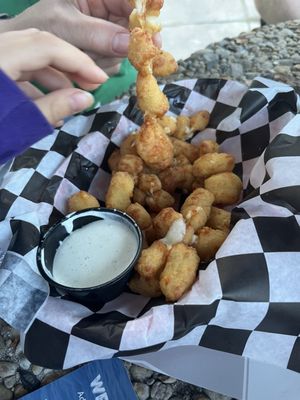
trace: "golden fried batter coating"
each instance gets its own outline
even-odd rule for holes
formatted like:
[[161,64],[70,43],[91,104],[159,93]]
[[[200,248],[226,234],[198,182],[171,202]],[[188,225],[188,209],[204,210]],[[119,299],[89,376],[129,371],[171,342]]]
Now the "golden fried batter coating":
[[162,118],[158,119],[158,123],[163,127],[164,131],[167,135],[172,136],[176,130],[177,122],[176,118],[172,116],[164,115]]
[[136,141],[136,146],[138,154],[149,167],[158,170],[162,170],[168,167],[172,164],[173,156],[173,146],[169,138],[164,132],[162,127],[158,123],[155,119],[147,119],[140,129],[140,133]]
[[100,205],[98,201],[94,196],[87,192],[83,191],[79,191],[73,195],[68,199],[67,205],[67,209],[69,213],[76,211],[78,211],[90,208],[95,208],[100,207]]
[[231,172],[224,172],[212,176],[206,179],[204,183],[204,187],[213,194],[215,198],[214,203],[215,204],[229,205],[237,203],[240,197],[242,189],[242,182],[238,176]]
[[175,157],[174,156],[173,162],[173,166],[175,167],[182,166],[191,165],[191,164],[188,158],[183,154],[180,154]]
[[194,205],[190,205],[192,206],[188,206],[181,210],[181,212],[188,225],[192,226],[192,227],[195,231],[202,227],[206,224],[207,219],[207,215],[203,207],[202,206]]
[[154,174],[140,174],[137,185],[139,189],[143,191],[143,192],[151,195],[155,192],[159,190],[161,190],[162,186],[160,180],[158,176]]
[[234,157],[232,155],[225,153],[207,153],[202,156],[195,161],[193,165],[193,175],[197,178],[206,178],[212,175],[223,172],[230,172],[233,170],[235,163]]
[[189,117],[184,115],[181,115],[177,117],[177,125],[176,130],[173,136],[177,138],[178,139],[183,140],[183,141],[188,139],[192,137],[192,132],[190,128],[190,119]]
[[191,191],[194,180],[194,177],[192,173],[192,168],[191,164],[187,164],[182,166],[170,167],[158,174],[162,184],[162,188],[170,193],[174,193],[176,189],[180,189],[188,191]]
[[207,221],[207,226],[212,228],[214,229],[218,229],[226,232],[229,230],[230,226],[231,217],[231,213],[225,210],[216,207],[212,207],[210,215]]
[[197,253],[202,261],[208,261],[212,259],[227,237],[228,233],[221,230],[215,229],[205,226],[200,230],[196,244]]
[[190,206],[201,206],[204,210],[208,218],[210,214],[211,208],[212,203],[213,205],[214,199],[214,195],[207,190],[203,188],[199,188],[195,190],[194,190],[187,198],[182,206],[181,210],[182,210]]
[[106,201],[106,207],[111,208],[115,208],[124,211],[128,208],[131,202],[131,198],[133,194],[134,186],[134,179],[129,173],[120,171],[115,173],[112,177],[106,196],[105,203]]
[[143,170],[144,165],[142,160],[139,156],[131,154],[127,154],[123,156],[122,155],[119,161],[117,171],[127,172],[131,175],[137,180],[137,175],[141,173]]
[[156,238],[161,238],[165,237],[170,228],[174,221],[175,221],[182,218],[182,215],[178,212],[176,212],[173,208],[169,207],[162,209],[153,219],[153,227],[156,233]]
[[159,239],[156,234],[156,232],[152,223],[152,225],[143,231],[146,243],[147,243],[149,247],[155,240]]
[[121,158],[121,155],[119,150],[114,150],[111,154],[108,159],[108,165],[110,169],[112,172],[117,170],[120,158]]
[[137,187],[135,187],[133,193],[132,201],[141,204],[143,206],[145,205],[146,195],[146,194]]
[[143,250],[136,266],[137,272],[143,277],[148,279],[151,278],[159,278],[161,273],[164,268],[168,254],[168,249],[166,245],[161,242],[162,241],[157,240],[151,244],[151,246]]
[[159,213],[162,209],[173,206],[175,202],[175,199],[167,192],[163,190],[160,190],[155,192],[151,195],[146,196],[146,204],[151,211]]
[[193,184],[192,185],[192,191],[197,190],[195,189],[203,188],[204,184],[204,180],[200,179],[202,180],[198,179],[200,180],[194,180]]
[[187,224],[186,227],[186,231],[185,235],[183,239],[183,243],[189,246],[194,244],[194,239],[196,238],[194,229],[191,225]]
[[136,145],[135,144],[138,133],[133,133],[129,135],[122,141],[122,142],[120,146],[120,154],[123,156],[127,154],[130,154],[137,155],[136,149]]
[[189,160],[192,164],[199,156],[199,151],[198,147],[194,145],[172,137],[171,140],[173,144],[174,148],[174,156],[176,157],[180,155],[181,154],[185,155]]
[[172,74],[176,72],[178,68],[178,64],[174,58],[170,53],[163,50],[161,50],[154,58],[152,67],[154,76],[159,77],[165,77]]
[[219,146],[216,141],[210,140],[205,140],[201,142],[199,146],[199,155],[201,156],[208,153],[217,153],[219,150]]
[[152,220],[150,215],[143,206],[138,203],[132,203],[134,204],[130,204],[128,208],[126,209],[126,213],[131,216],[142,230],[147,229],[152,224]]
[[196,275],[200,259],[195,248],[179,243],[172,247],[169,253],[165,267],[160,277],[160,286],[163,293],[168,301],[177,301],[183,294],[187,292],[196,280]]
[[128,283],[129,288],[133,291],[132,292],[140,294],[146,297],[157,298],[155,297],[160,297],[162,294],[160,287],[159,280],[157,279],[146,279],[142,277],[137,273],[135,272],[134,274]]
[[203,189],[204,188],[200,188],[193,191],[187,198],[181,208],[181,212],[188,224],[192,226],[195,231],[204,226],[206,223],[211,211],[211,207],[213,203],[214,199],[214,195],[207,190]]
[[146,0],[146,12],[148,15],[159,16],[160,11],[162,8],[164,4],[164,0]]
[[207,111],[199,111],[190,117],[190,125],[192,132],[201,131],[205,129],[208,126],[210,117],[210,113]]
[[132,65],[139,71],[144,73],[152,71],[152,59],[157,55],[159,51],[157,47],[153,43],[151,34],[148,33],[139,28],[134,28],[131,33],[131,39],[129,44],[128,53],[128,58]]
[[156,80],[153,75],[149,73],[144,75],[139,72],[137,77],[136,88],[138,103],[139,108],[145,113],[153,116],[162,117],[169,109],[169,104],[168,99],[164,93],[160,89]]

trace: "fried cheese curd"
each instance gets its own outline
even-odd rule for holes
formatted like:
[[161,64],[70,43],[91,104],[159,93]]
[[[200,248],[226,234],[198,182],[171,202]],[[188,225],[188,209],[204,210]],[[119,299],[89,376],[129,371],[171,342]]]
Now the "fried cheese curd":
[[154,76],[159,77],[166,77],[176,72],[178,67],[177,63],[172,54],[166,51],[162,50],[160,50],[160,51],[154,58],[152,67]]
[[161,25],[159,19],[160,11],[163,6],[165,0],[129,0],[130,5],[134,8],[129,18],[129,29],[131,30],[137,27],[143,28],[146,31],[152,34],[159,32],[161,29]]
[[139,133],[138,137],[136,141],[136,145],[137,153],[146,164],[146,165],[155,170],[162,170],[168,167],[172,164],[174,153],[173,145],[168,137],[164,132],[162,127],[159,124],[156,119],[152,118],[148,118],[142,126]]
[[159,279],[155,278],[148,279],[143,277],[139,274],[136,271],[128,283],[129,288],[132,292],[140,294],[146,297],[154,298],[163,296],[160,287]]
[[200,259],[195,248],[188,246],[183,243],[178,243],[173,246],[168,255],[165,267],[160,276],[160,287],[162,292],[168,301],[176,301],[191,288],[196,279],[196,276]]
[[204,181],[204,187],[213,194],[215,199],[213,204],[227,205],[231,205],[236,203],[239,199],[241,194],[242,188],[242,183],[240,178],[235,174],[231,172],[223,172],[211,176]]
[[110,183],[105,199],[106,207],[111,208],[115,208],[124,211],[128,208],[131,203],[131,199],[133,195],[134,185],[134,180],[132,176],[127,172],[120,171],[113,174]]
[[207,226],[201,228],[199,232],[197,241],[196,243],[196,247],[198,254],[202,261],[208,261],[212,259],[227,237],[228,233],[222,230],[216,229],[211,228]]
[[126,210],[126,213],[132,217],[136,222],[141,229],[144,230],[148,228],[152,223],[152,220],[150,215],[147,211],[141,204],[137,203],[131,203]]
[[91,194],[84,191],[79,191],[70,197],[67,202],[67,209],[69,213],[77,211],[79,211],[90,208],[95,208],[100,207],[100,205],[97,199],[92,195]]
[[128,53],[128,58],[132,65],[140,72],[145,74],[152,71],[152,60],[159,54],[159,50],[153,43],[152,37],[150,33],[146,32],[140,28],[134,28],[131,32],[131,39],[129,44]]
[[146,114],[154,116],[161,117],[169,110],[169,103],[167,98],[165,94],[161,91],[157,82],[155,78],[152,74],[148,73],[144,74],[141,72],[139,72],[137,77],[136,88],[138,105],[141,110]]
[[162,241],[157,240],[152,243],[151,246],[143,250],[136,266],[137,272],[143,277],[147,279],[152,278],[159,278],[160,275],[165,266],[168,254],[168,249],[166,245],[161,242]]

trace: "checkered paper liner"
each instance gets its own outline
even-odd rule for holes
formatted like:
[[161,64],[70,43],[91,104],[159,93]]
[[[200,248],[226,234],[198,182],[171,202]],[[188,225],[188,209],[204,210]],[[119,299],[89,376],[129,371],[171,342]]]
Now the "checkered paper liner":
[[127,291],[100,309],[92,309],[60,297],[51,289],[48,297],[48,287],[36,272],[36,250],[41,233],[66,213],[66,199],[79,190],[87,190],[103,202],[110,178],[107,159],[129,133],[135,131],[142,122],[142,115],[136,106],[136,98],[125,99],[71,119],[60,129],[37,143],[14,160],[4,176],[0,189],[0,243],[2,266],[0,270],[0,316],[24,333],[24,351],[31,362],[51,368],[66,368],[94,359],[130,356],[185,345],[201,346],[269,363],[300,372],[300,231],[299,227],[300,193],[300,118],[297,114],[298,96],[290,86],[258,77],[249,88],[233,81],[199,79],[177,82],[164,86],[163,90],[170,100],[170,115],[191,114],[204,108],[212,114],[209,128],[195,136],[191,142],[196,143],[208,138],[217,140],[223,151],[233,154],[236,160],[235,172],[243,179],[244,201],[233,210],[234,228],[212,262],[200,270],[198,279],[189,292],[175,304],[168,304],[162,298],[150,299]]

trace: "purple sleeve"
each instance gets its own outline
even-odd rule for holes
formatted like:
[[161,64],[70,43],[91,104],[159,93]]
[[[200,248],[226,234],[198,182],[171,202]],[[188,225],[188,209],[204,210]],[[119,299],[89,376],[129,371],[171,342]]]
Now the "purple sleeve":
[[48,122],[36,106],[33,101],[25,95],[9,77],[0,70],[0,164],[1,164],[19,154],[36,142],[53,131],[53,127]]

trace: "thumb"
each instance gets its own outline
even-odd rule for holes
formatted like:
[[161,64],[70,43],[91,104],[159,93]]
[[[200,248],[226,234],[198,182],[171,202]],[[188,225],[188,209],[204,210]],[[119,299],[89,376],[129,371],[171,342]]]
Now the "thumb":
[[84,15],[81,15],[80,22],[77,18],[75,29],[70,29],[70,34],[75,36],[68,39],[71,43],[85,51],[91,51],[102,56],[111,57],[123,57],[127,56],[130,37],[129,35],[129,31],[117,24],[108,21]]
[[92,95],[90,93],[77,89],[72,88],[68,89],[64,89],[55,91],[34,101],[36,105],[51,125],[56,125],[60,121],[67,117],[84,110],[92,105],[94,100]]

